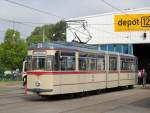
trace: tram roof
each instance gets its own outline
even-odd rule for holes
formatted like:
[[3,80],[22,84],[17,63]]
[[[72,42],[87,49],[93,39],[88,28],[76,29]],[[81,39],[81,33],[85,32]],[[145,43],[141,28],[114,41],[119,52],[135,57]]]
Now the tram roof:
[[105,53],[103,54],[107,53],[116,55],[120,54],[118,55],[130,56],[134,56],[132,55],[126,54],[115,52],[106,51],[102,50],[99,50],[99,45],[95,44],[85,44],[74,42],[66,42],[59,41],[55,42],[50,42],[36,43],[32,43],[29,48],[30,50],[35,49],[70,49],[74,50],[88,52],[97,53],[101,52],[99,53]]

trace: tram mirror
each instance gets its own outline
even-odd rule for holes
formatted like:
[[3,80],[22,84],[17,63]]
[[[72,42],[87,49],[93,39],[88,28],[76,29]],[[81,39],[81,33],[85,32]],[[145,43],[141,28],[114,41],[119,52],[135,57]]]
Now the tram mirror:
[[24,56],[23,61],[27,61],[27,57],[25,57]]
[[26,58],[25,56],[25,61],[31,61],[32,57],[33,56],[27,56]]
[[60,55],[59,60],[63,60],[63,57],[61,56]]

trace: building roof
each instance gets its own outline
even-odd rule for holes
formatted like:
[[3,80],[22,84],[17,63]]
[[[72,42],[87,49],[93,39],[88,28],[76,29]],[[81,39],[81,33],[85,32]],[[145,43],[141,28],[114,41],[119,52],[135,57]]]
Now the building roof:
[[87,18],[91,18],[96,17],[109,15],[116,14],[123,14],[123,12],[126,13],[130,13],[138,11],[147,10],[149,10],[150,12],[150,7],[145,7],[143,8],[136,8],[130,9],[122,10],[122,12],[117,11],[115,12],[108,13],[104,13],[92,15],[79,17],[71,18],[69,20],[84,19]]

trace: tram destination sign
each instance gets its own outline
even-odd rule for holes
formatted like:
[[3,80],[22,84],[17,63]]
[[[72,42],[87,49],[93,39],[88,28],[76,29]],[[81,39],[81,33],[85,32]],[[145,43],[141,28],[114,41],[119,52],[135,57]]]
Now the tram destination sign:
[[46,51],[33,51],[33,55],[36,56],[45,56],[46,55]]
[[126,14],[122,15],[115,15],[114,18],[114,28],[115,32],[120,32],[135,31],[145,31],[150,30],[150,14]]

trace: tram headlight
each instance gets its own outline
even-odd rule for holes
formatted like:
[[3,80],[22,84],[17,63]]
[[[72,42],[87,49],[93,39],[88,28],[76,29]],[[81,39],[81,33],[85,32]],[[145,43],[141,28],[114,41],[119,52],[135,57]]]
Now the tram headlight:
[[41,85],[40,81],[36,81],[35,84],[36,87],[39,87]]

